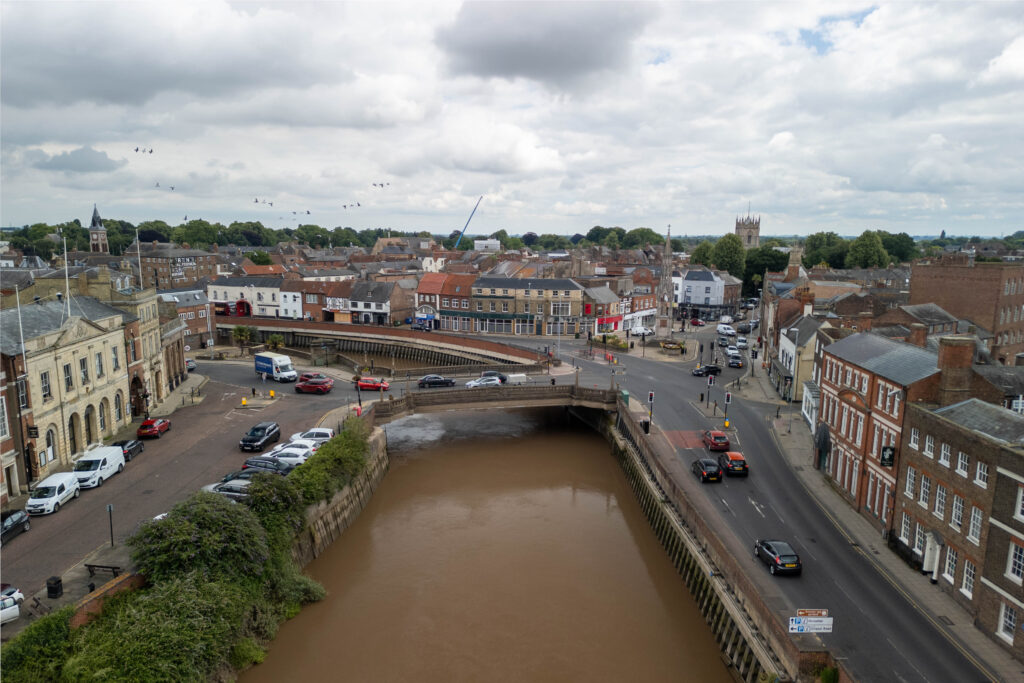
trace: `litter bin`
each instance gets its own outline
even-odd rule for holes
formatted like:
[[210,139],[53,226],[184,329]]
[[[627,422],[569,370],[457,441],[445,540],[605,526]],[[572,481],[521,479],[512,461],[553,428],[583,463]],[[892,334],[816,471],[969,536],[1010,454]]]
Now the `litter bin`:
[[46,580],[47,594],[47,598],[54,599],[61,597],[63,594],[62,579],[58,576],[52,576]]
[[642,423],[643,430],[645,434],[649,434],[650,430],[650,421],[648,420],[643,420]]

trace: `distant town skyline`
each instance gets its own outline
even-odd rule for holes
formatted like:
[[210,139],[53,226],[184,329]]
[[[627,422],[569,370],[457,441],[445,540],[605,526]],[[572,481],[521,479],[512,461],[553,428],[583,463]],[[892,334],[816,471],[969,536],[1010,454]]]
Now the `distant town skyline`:
[[88,221],[95,202],[104,218],[181,224],[188,217],[223,223],[258,221],[274,229],[303,225],[443,233],[462,229],[478,197],[485,196],[466,234],[585,233],[595,224],[695,236],[731,234],[737,216],[760,215],[762,239],[831,231],[851,237],[871,228],[923,236],[1000,237],[1024,229],[1024,116],[1024,20],[1019,3],[617,3],[613,2],[361,3],[168,3],[44,2],[0,4],[0,135],[0,226]]

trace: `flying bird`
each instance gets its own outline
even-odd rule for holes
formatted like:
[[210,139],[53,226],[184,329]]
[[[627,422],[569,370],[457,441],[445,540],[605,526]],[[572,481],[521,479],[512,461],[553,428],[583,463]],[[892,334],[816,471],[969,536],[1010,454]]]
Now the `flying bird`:
[[149,154],[152,154],[153,153],[153,149],[151,147],[148,151]]
[[175,187],[174,186],[170,186],[170,190],[173,191],[174,191]]
[[156,182],[155,185],[155,187],[160,187],[160,186],[159,182]]
[[185,215],[183,219],[186,223],[188,220],[188,219],[187,215],[186,216]]
[[254,198],[254,203],[259,203],[259,199],[258,198]]
[[311,214],[310,210],[306,210],[306,214],[309,215]]
[[356,205],[356,207],[360,207],[361,205],[361,204],[357,202]]
[[139,152],[139,148],[138,146],[133,150],[137,153]]

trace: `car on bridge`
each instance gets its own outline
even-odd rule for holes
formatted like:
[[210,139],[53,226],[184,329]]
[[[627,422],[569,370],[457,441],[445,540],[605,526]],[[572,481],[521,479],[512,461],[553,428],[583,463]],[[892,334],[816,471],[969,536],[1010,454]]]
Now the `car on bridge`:
[[507,381],[507,376],[499,371],[493,370],[489,370],[487,371],[483,371],[480,376],[482,378],[495,377],[499,379],[500,383],[505,384]]
[[723,369],[717,365],[706,364],[695,367],[692,371],[692,376],[702,377],[710,375],[720,375]]
[[697,478],[703,483],[709,482],[722,481],[722,471],[717,462],[710,458],[699,458],[692,463],[691,469]]
[[419,379],[417,384],[419,388],[442,387],[455,387],[455,380],[450,378],[446,378],[440,375],[434,374],[429,374]]
[[334,385],[334,380],[325,376],[324,378],[317,378],[296,382],[295,389],[295,393],[307,393],[326,394],[330,392]]
[[788,542],[778,540],[756,540],[754,548],[754,555],[768,566],[771,575],[782,574],[800,575],[802,571],[802,564],[799,556]]
[[702,439],[705,446],[712,451],[728,451],[730,447],[730,441],[724,432],[716,430],[704,430],[702,434]]
[[465,386],[468,388],[489,387],[500,387],[502,383],[498,377],[489,376],[491,377],[482,377],[466,382]]
[[161,434],[171,429],[171,421],[163,418],[152,418],[143,421],[137,430],[137,438],[151,437],[160,438]]
[[389,391],[389,384],[385,380],[371,377],[361,377],[356,382],[358,389],[362,390],[385,391]]
[[432,329],[429,323],[425,323],[417,322],[410,325],[410,329],[415,331],[419,331],[428,332]]

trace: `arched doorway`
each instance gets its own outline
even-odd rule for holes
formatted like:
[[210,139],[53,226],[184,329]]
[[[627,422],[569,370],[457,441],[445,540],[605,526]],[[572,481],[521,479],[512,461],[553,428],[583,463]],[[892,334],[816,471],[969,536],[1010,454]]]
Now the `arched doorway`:
[[83,443],[83,447],[87,447],[96,441],[95,437],[97,433],[95,424],[96,420],[96,411],[94,406],[88,405],[84,413],[84,434],[85,438]]
[[67,427],[69,448],[69,457],[78,452],[80,440],[78,432],[80,419],[76,412],[69,418]]
[[104,398],[99,405],[98,416],[99,434],[101,438],[108,433],[108,418],[109,414],[108,405],[108,399]]
[[143,414],[146,408],[144,395],[145,393],[144,385],[137,375],[132,380],[130,386],[130,397],[132,416]]

